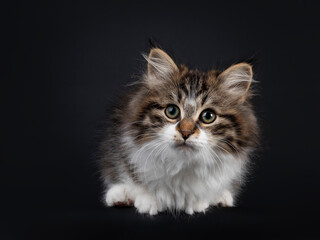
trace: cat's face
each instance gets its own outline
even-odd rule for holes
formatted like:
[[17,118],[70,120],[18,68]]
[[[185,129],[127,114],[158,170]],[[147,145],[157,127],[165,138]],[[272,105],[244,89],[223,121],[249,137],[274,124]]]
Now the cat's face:
[[235,65],[220,74],[214,70],[207,72],[189,70],[184,66],[177,67],[170,57],[160,49],[153,49],[148,58],[148,72],[145,77],[146,93],[140,99],[139,105],[132,126],[136,129],[135,136],[138,143],[147,144],[152,141],[157,142],[159,146],[166,146],[178,153],[204,153],[215,154],[214,150],[231,153],[237,153],[243,148],[252,145],[252,136],[255,132],[256,126],[256,121],[252,112],[251,107],[247,100],[249,93],[248,89],[252,80],[252,73],[251,66],[244,63]]

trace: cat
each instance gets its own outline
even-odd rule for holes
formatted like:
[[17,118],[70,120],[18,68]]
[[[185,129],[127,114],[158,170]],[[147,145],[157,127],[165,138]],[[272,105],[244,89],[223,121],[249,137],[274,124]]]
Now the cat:
[[250,86],[253,81],[253,75],[252,66],[247,63],[239,63],[231,66],[224,71],[211,70],[207,72],[196,70],[189,70],[185,65],[177,65],[167,53],[158,48],[152,48],[148,56],[144,56],[147,63],[146,71],[134,88],[121,101],[113,111],[110,117],[105,140],[101,144],[102,155],[101,160],[101,175],[105,188],[104,200],[107,206],[134,206],[139,213],[154,215],[163,211],[183,211],[191,215],[197,212],[204,212],[211,206],[233,206],[248,169],[250,161],[249,157],[257,147],[259,132],[257,121],[250,100],[253,94]]

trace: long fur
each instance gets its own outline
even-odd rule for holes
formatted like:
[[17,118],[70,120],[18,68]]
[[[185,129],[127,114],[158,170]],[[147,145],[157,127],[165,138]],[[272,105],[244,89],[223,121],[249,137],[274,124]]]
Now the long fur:
[[[121,205],[134,205],[140,213],[156,214],[161,211],[170,210],[180,210],[192,214],[196,212],[205,212],[208,207],[220,204],[224,206],[233,206],[234,202],[247,171],[251,155],[257,145],[258,139],[258,126],[250,102],[250,85],[252,81],[252,70],[250,65],[243,63],[232,66],[223,72],[215,71],[203,72],[196,70],[190,70],[184,65],[177,66],[167,54],[159,49],[152,49],[147,59],[148,65],[148,70],[141,80],[114,110],[110,118],[105,140],[101,145],[103,156],[101,160],[101,177],[105,185],[105,201],[108,206]],[[205,109],[212,109],[217,117],[213,123],[205,124],[199,120],[200,113]],[[166,107],[174,104],[180,108],[180,115],[178,119],[169,119],[165,114]],[[192,128],[192,133],[185,141],[182,136],[182,123],[186,120]]]

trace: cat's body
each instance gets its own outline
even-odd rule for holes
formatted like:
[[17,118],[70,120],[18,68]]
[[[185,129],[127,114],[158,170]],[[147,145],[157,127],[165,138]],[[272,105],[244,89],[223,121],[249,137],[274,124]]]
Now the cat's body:
[[220,204],[224,206],[233,206],[234,198],[238,192],[249,162],[249,155],[256,147],[258,132],[255,115],[249,102],[250,96],[249,88],[252,80],[252,73],[251,66],[245,63],[234,65],[222,73],[215,71],[204,72],[189,70],[183,65],[178,67],[166,53],[159,49],[152,49],[148,58],[148,70],[134,91],[130,93],[114,111],[110,121],[106,139],[102,145],[103,156],[101,160],[102,178],[106,187],[105,200],[108,206],[121,205],[133,205],[142,213],[153,215],[165,210],[183,210],[190,214],[194,212],[203,212],[210,206]]

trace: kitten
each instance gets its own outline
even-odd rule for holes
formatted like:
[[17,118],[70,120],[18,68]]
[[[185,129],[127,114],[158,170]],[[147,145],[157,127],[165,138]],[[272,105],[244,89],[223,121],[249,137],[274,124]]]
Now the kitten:
[[251,84],[253,75],[251,66],[246,63],[235,64],[222,72],[214,70],[207,72],[196,70],[190,70],[184,65],[177,66],[171,58],[163,51],[154,47],[146,59],[148,64],[146,72],[134,90],[125,97],[118,107],[114,109],[107,132],[106,140],[102,144],[103,156],[101,160],[102,178],[106,188],[105,201],[108,206],[125,205],[134,205],[140,213],[145,213],[153,215],[166,210],[180,210],[190,214],[197,212],[205,212],[208,207],[216,205],[227,206],[232,206],[248,166],[250,153],[256,148],[258,136],[258,128],[255,116],[249,101],[252,94],[249,88]]

